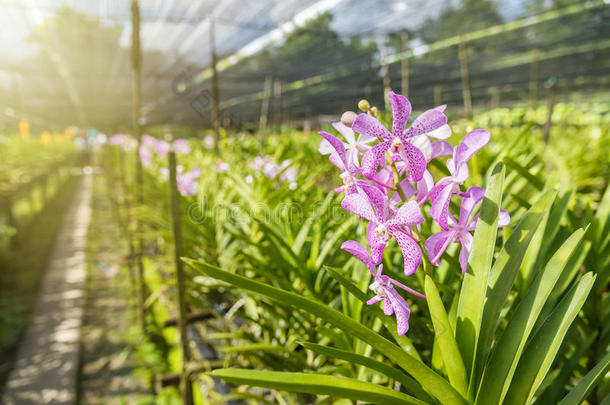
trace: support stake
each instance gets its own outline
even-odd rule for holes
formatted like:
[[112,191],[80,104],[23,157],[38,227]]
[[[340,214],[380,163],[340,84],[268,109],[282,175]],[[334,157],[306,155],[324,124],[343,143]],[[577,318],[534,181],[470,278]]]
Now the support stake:
[[180,389],[183,405],[191,405],[193,401],[192,385],[190,381],[187,366],[191,359],[189,348],[187,332],[187,315],[185,294],[186,296],[183,265],[181,260],[182,250],[181,220],[176,176],[177,174],[175,152],[169,151],[170,199],[174,240],[176,288],[177,310],[177,323],[181,347],[183,368],[180,380]]
[[461,39],[458,46],[458,54],[460,65],[462,84],[462,89],[465,115],[469,118],[472,116],[472,104],[470,87],[468,65],[467,52],[465,40]]

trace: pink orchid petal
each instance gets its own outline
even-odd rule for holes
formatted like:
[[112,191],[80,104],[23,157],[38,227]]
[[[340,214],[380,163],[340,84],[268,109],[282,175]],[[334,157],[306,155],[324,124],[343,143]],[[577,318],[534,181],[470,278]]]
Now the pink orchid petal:
[[339,121],[331,124],[333,127],[335,129],[341,134],[350,145],[355,143],[355,138],[354,131],[350,128],[343,124],[343,123]]
[[384,300],[384,306],[383,310],[385,315],[389,316],[393,314],[394,313],[394,309],[392,304],[390,300],[386,297]]
[[463,226],[467,226],[470,217],[473,211],[476,207],[482,200],[484,196],[485,190],[480,187],[475,187],[473,186],[468,189],[466,193],[466,197],[463,198],[460,209],[459,223]]
[[367,305],[371,305],[375,304],[383,299],[377,296],[374,296],[374,297],[370,299],[367,301]]
[[438,264],[436,258],[443,254],[450,242],[448,239],[453,237],[454,233],[450,231],[441,231],[432,235],[425,241],[424,245],[427,255],[429,259],[433,264]]
[[413,226],[420,223],[423,223],[425,220],[422,214],[419,206],[417,202],[412,199],[401,206],[393,217],[389,220],[385,222],[385,226]]
[[348,240],[341,245],[341,249],[346,251],[350,253],[356,257],[365,264],[371,273],[375,276],[375,267],[369,254],[367,250],[364,246],[357,242],[352,240]]
[[394,288],[390,288],[387,292],[387,297],[385,302],[390,301],[396,316],[397,328],[397,332],[399,336],[405,335],[409,328],[409,324],[408,323],[410,315],[410,309],[408,305],[404,299]]
[[423,175],[421,180],[417,184],[417,200],[420,202],[427,197],[429,192],[434,186],[434,181],[432,176],[430,172],[426,170]]
[[367,178],[371,178],[375,176],[377,168],[380,165],[385,161],[385,152],[389,149],[391,145],[391,141],[385,141],[375,146],[366,152],[363,158],[362,163],[362,175]]
[[322,155],[326,155],[330,154],[335,150],[333,146],[326,140],[322,139],[320,143],[318,148],[318,152]]
[[448,138],[452,135],[452,131],[450,125],[446,124],[434,130],[427,133],[427,136],[433,137],[434,138],[443,140]]
[[411,181],[414,182],[420,181],[426,169],[426,165],[427,161],[423,153],[416,147],[408,142],[404,144],[405,149],[402,155],[404,160],[408,163],[409,176],[408,176]]
[[371,250],[371,258],[374,264],[378,264],[382,262],[383,258],[383,253],[386,243],[382,242],[377,239],[375,235],[374,230],[379,224],[372,221],[367,225],[367,238],[370,250]]
[[466,273],[469,254],[471,249],[473,239],[472,235],[468,232],[461,232],[459,238],[460,238],[461,248],[459,257],[460,267],[461,265],[462,274]]
[[421,263],[421,251],[417,243],[414,239],[403,232],[395,229],[390,229],[389,231],[396,240],[403,254],[404,266],[404,274],[408,276],[415,272]]
[[393,119],[392,134],[395,136],[401,136],[405,129],[406,124],[411,112],[411,105],[407,98],[401,95],[390,92],[389,95],[389,99],[392,107]]
[[334,151],[343,163],[346,164],[346,160],[345,147],[344,143],[336,137],[324,131],[320,131],[319,134],[333,147]]
[[388,204],[386,196],[377,188],[363,181],[358,183],[373,208],[378,222],[384,222],[388,209]]
[[431,109],[426,111],[416,118],[409,129],[405,132],[405,137],[409,138],[415,136],[429,133],[439,128],[447,123],[447,118],[444,113],[436,109]]
[[[448,218],[449,204],[453,187],[451,183],[447,183],[440,186],[443,187],[438,189],[442,190],[437,194],[433,194],[430,198],[432,203],[430,210],[430,214],[444,230],[448,230]],[[433,192],[435,191],[433,188]]]
[[348,194],[343,200],[341,204],[343,208],[357,215],[370,221],[376,221],[376,216],[372,206],[370,202],[367,198],[363,193]]
[[431,144],[431,159],[452,155],[453,151],[452,147],[448,142],[444,141],[436,141]]
[[502,227],[507,226],[510,222],[510,216],[507,211],[506,211],[503,209],[501,209],[499,213],[498,226],[498,227]]
[[379,138],[386,140],[391,140],[391,135],[390,133],[379,120],[367,114],[363,113],[357,116],[352,126],[353,131],[362,134],[372,137]]
[[457,164],[466,162],[479,150],[489,142],[490,138],[490,132],[485,130],[475,130],[468,133],[461,142],[454,150],[454,159]]

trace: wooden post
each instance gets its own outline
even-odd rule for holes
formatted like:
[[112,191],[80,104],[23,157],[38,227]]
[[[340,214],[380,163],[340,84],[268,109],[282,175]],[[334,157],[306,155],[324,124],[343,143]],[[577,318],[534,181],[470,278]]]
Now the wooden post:
[[268,113],[271,94],[271,90],[272,80],[270,76],[266,76],[264,84],[264,93],[262,102],[261,107],[261,112],[259,120],[259,131],[263,132],[266,128],[268,119]]
[[185,282],[183,266],[181,259],[182,253],[182,244],[181,221],[177,183],[176,157],[174,151],[169,151],[170,200],[174,241],[174,247],[176,287],[177,311],[177,323],[180,341],[182,356],[182,371],[180,385],[180,389],[183,405],[191,405],[193,401],[192,387],[187,370],[187,366],[191,359],[188,341],[187,330],[187,318]]
[[274,86],[273,90],[274,96],[273,105],[274,109],[273,113],[274,125],[278,129],[281,125],[281,101],[282,85],[280,80],[276,78],[274,81]]
[[441,105],[442,101],[442,86],[438,84],[436,85],[434,85],[434,105],[437,106]]
[[409,82],[409,73],[408,58],[406,54],[408,47],[408,33],[404,31],[401,35],[401,49],[403,56],[401,60],[401,81],[402,95],[408,98]]
[[550,140],[550,132],[552,124],[552,116],[555,103],[555,86],[557,81],[556,77],[552,77],[547,81],[548,93],[548,102],[547,104],[548,108],[548,112],[547,119],[544,125],[543,130],[543,136],[545,144],[548,144]]
[[529,86],[530,100],[530,104],[533,108],[536,104],[537,100],[538,85],[539,67],[539,63],[540,53],[539,49],[534,49],[532,57],[532,61],[530,69],[530,81]]
[[389,71],[389,67],[387,63],[387,52],[386,43],[387,39],[384,35],[381,41],[381,51],[380,53],[383,78],[384,96],[385,110],[390,112],[390,106],[389,102],[388,95],[391,90],[391,87]]
[[[131,6],[132,20],[132,69],[133,89],[132,98],[133,103],[132,110],[132,118],[133,134],[137,141],[137,147],[135,152],[136,164],[136,206],[140,208],[143,203],[143,170],[139,154],[139,149],[141,145],[140,113],[141,109],[141,59],[140,36],[140,17],[139,8],[137,0],[132,0]],[[141,329],[145,331],[145,299],[146,294],[144,277],[143,260],[143,248],[142,225],[140,219],[135,216],[137,238],[138,242],[135,254],[135,258],[137,269],[137,280],[138,286],[137,290],[138,300],[138,316]]]
[[472,106],[470,86],[469,77],[468,64],[466,44],[463,39],[459,41],[458,50],[458,55],[460,64],[462,84],[462,89],[465,115],[470,118],[472,114]]
[[211,64],[212,72],[212,96],[213,100],[211,114],[212,127],[215,133],[216,140],[215,145],[215,151],[217,155],[220,153],[219,148],[220,137],[219,124],[220,119],[219,98],[218,76],[217,67],[217,56],[215,46],[215,28],[214,19],[210,18],[210,31],[209,35],[210,39]]
[[497,86],[493,86],[490,88],[491,92],[491,97],[489,105],[489,108],[492,109],[498,108],[500,100],[500,88]]

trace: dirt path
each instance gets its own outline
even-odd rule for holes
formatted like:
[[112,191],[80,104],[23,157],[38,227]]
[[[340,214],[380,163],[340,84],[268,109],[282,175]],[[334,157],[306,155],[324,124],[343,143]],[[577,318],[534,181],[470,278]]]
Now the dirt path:
[[32,319],[24,338],[20,345],[14,368],[7,381],[2,403],[9,405],[46,404],[70,404],[75,402],[79,359],[79,344],[84,308],[87,233],[91,214],[90,202],[91,198],[92,178],[91,174],[84,174],[76,195],[64,220],[51,257],[46,269],[44,278]]
[[145,380],[138,375],[134,348],[139,338],[135,317],[129,302],[130,291],[127,270],[120,263],[125,250],[120,243],[112,206],[105,189],[104,182],[100,175],[94,182],[92,207],[94,214],[89,231],[88,258],[88,276],[85,318],[83,324],[82,349],[82,363],[80,377],[79,402],[83,404],[124,404],[147,403],[152,397]]

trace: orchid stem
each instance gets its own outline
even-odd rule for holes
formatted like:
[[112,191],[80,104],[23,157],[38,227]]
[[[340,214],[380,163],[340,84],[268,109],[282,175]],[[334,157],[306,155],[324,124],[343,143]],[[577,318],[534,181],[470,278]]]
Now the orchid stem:
[[394,161],[392,159],[391,161],[391,165],[394,176],[394,180],[396,184],[396,190],[398,193],[400,197],[403,202],[406,202],[407,200],[406,196],[400,185],[400,177]]

